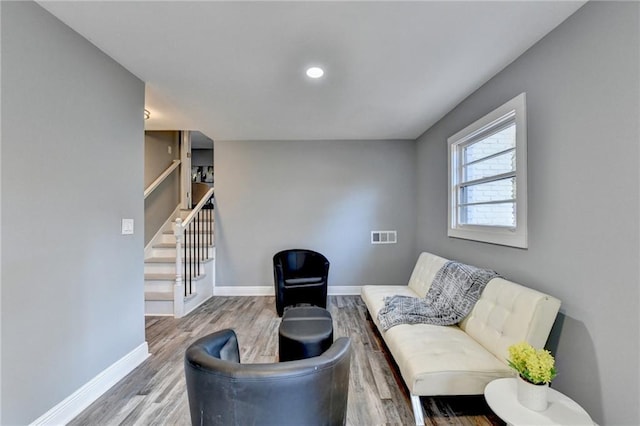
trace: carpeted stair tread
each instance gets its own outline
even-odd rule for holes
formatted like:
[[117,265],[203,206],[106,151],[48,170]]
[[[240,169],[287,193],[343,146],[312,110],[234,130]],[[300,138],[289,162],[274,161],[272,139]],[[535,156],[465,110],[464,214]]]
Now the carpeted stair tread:
[[[152,248],[175,248],[177,244],[173,243],[157,243],[152,246]],[[213,245],[206,246],[206,245],[203,247],[213,247]],[[189,245],[188,247],[190,247]]]
[[159,292],[145,291],[145,300],[148,301],[172,301],[174,296],[173,292]]
[[[175,281],[176,275],[171,273],[144,273],[144,280],[165,281]],[[204,278],[207,274],[200,274],[202,275],[195,276],[191,278],[192,281],[196,281]]]
[[[145,259],[145,263],[166,263],[175,264],[175,257],[151,257]],[[213,260],[213,258],[208,258],[210,259],[200,259],[200,263],[205,263]],[[192,260],[190,259],[192,258],[188,257],[186,259],[187,261]],[[185,262],[185,258],[183,258],[182,261]]]

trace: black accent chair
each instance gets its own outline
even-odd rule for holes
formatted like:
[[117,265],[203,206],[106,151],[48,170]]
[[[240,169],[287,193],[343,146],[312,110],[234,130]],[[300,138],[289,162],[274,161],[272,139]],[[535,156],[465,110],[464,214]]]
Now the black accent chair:
[[338,338],[329,349],[320,356],[300,360],[269,364],[240,364],[237,336],[233,330],[226,329],[211,334],[196,341],[186,349],[184,364],[192,425],[261,425],[322,426],[345,425],[347,406],[351,349],[349,337]]
[[298,249],[291,249],[278,252],[273,258],[275,292],[276,296],[276,308],[278,315],[282,316],[285,307],[306,304],[326,308],[327,302],[327,295],[328,275],[330,263],[325,256],[312,250]]

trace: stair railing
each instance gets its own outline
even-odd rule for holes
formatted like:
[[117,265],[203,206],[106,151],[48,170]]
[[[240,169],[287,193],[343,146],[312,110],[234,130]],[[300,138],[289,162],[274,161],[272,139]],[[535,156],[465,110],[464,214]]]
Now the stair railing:
[[212,187],[203,197],[184,220],[177,218],[174,233],[176,240],[176,278],[174,288],[174,317],[183,317],[184,311],[184,301],[196,292],[195,281],[199,275],[203,273],[204,262],[212,257],[213,233],[213,206],[214,190]]
[[181,161],[179,160],[173,160],[173,161],[164,172],[149,185],[144,191],[144,199],[146,199],[167,177],[171,175],[174,170],[180,165]]

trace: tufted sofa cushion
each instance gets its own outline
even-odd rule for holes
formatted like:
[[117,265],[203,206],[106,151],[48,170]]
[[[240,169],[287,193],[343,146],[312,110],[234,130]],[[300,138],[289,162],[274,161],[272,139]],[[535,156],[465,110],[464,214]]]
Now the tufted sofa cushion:
[[414,291],[419,297],[424,297],[429,289],[436,274],[448,260],[447,259],[428,253],[424,252],[420,254],[407,286]]
[[406,384],[412,394],[436,396],[443,395],[467,395],[482,394],[487,383],[494,379],[512,376],[512,372],[508,366],[497,358],[457,326],[442,326],[423,324],[415,325],[399,325],[391,328],[384,335],[385,342],[398,366]]
[[553,297],[501,278],[494,278],[487,284],[480,298],[470,313],[460,324],[460,328],[499,359],[505,362],[508,357],[508,347],[513,344],[525,340],[535,347],[540,348],[544,346],[560,306],[560,301]]

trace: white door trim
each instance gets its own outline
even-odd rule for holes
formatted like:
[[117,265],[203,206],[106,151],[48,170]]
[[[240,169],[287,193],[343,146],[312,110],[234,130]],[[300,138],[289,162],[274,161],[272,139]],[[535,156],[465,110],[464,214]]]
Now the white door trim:
[[182,209],[191,209],[191,136],[190,131],[180,131],[180,139],[181,171],[181,191],[180,204]]

